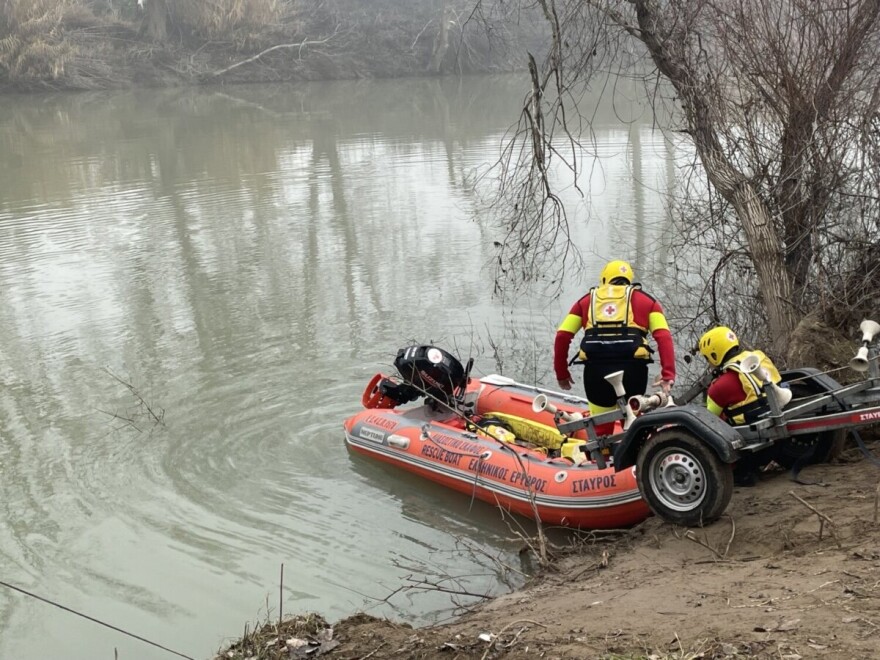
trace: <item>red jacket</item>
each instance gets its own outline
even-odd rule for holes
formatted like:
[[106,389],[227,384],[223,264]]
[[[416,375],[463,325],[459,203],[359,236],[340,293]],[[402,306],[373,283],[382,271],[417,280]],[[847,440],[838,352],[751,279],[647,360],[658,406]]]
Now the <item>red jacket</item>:
[[[742,385],[738,374],[733,371],[725,371],[713,381],[708,390],[707,395],[710,401],[723,411],[745,400],[747,395]],[[710,402],[710,411],[718,413],[719,411],[712,407]]]
[[[661,379],[668,381],[675,381],[675,366],[674,345],[662,307],[658,301],[648,294],[638,289],[632,293],[631,303],[634,323],[648,330],[656,343],[661,365]],[[571,376],[568,365],[568,354],[571,342],[575,334],[586,326],[590,305],[590,292],[575,303],[557,330],[554,346],[554,369],[558,381],[570,380]]]

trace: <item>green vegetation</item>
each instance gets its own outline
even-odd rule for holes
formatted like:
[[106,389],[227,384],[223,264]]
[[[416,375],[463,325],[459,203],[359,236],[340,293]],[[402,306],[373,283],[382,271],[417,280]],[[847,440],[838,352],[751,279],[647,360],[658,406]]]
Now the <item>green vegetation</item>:
[[480,3],[476,10],[471,0],[327,0],[318,3],[293,0],[11,0],[0,0],[0,89],[97,89],[138,85],[142,86],[325,79],[503,71],[520,67],[529,41],[534,41],[538,30],[520,13],[513,22],[502,0]]

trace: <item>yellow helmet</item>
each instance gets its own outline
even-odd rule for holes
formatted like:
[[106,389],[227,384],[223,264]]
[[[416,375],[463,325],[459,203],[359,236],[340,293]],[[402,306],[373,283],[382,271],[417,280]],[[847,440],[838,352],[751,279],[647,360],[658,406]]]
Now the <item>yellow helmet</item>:
[[632,267],[628,262],[620,260],[615,260],[607,263],[602,270],[600,276],[600,285],[610,284],[615,278],[624,278],[631,284],[634,279],[634,275]]
[[719,366],[721,362],[730,350],[734,347],[739,345],[739,341],[736,335],[729,327],[723,326],[717,326],[704,333],[699,341],[699,348],[700,352],[712,366]]

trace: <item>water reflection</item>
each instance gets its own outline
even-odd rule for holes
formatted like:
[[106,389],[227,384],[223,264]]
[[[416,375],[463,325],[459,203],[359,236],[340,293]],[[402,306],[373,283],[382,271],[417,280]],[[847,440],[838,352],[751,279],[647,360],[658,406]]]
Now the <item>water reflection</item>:
[[511,543],[517,540],[515,530],[533,534],[536,528],[531,520],[518,518],[506,521],[496,508],[484,502],[460,493],[452,493],[445,487],[424,480],[399,468],[374,461],[355,454],[350,454],[351,468],[354,473],[361,476],[366,485],[379,485],[382,491],[399,502],[401,514],[415,522],[445,530],[453,536],[470,537],[476,535],[497,544]]
[[[0,98],[0,366],[0,554],[8,581],[196,657],[206,656],[278,597],[279,565],[285,564],[284,610],[318,610],[332,619],[366,607],[380,616],[403,604],[377,604],[408,572],[472,574],[474,591],[498,589],[493,554],[514,565],[520,545],[494,509],[402,474],[360,463],[345,453],[340,421],[357,407],[363,386],[376,370],[389,370],[397,347],[416,341],[434,341],[477,360],[475,374],[501,370],[536,383],[548,376],[553,329],[570,300],[525,299],[513,310],[498,307],[485,265],[492,255],[490,232],[473,219],[473,196],[464,183],[473,169],[497,159],[501,135],[516,118],[524,89],[521,77],[380,81]],[[589,168],[590,199],[577,229],[595,264],[622,248],[638,255],[645,270],[664,221],[661,202],[635,184],[666,173],[666,145],[642,120],[623,128],[612,109],[600,107],[595,138],[601,165]],[[19,595],[0,591],[0,657],[34,657],[62,652],[72,660],[119,652],[121,657],[166,657],[163,653]],[[438,594],[425,594],[394,611],[417,624],[449,615],[450,603]],[[462,550],[460,538],[487,550],[483,555]]]

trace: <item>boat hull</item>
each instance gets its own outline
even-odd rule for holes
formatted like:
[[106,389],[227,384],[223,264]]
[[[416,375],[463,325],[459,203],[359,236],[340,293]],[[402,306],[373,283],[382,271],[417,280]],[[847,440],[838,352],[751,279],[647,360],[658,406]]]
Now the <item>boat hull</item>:
[[[547,457],[545,452],[498,440],[467,430],[463,419],[457,414],[435,410],[425,405],[401,409],[366,409],[349,418],[344,422],[346,443],[350,451],[393,465],[453,490],[530,518],[539,518],[543,523],[588,529],[605,529],[626,527],[643,521],[651,512],[640,495],[633,467],[617,472],[612,468],[599,469],[593,462],[576,466],[568,459]],[[473,381],[469,391],[475,398],[475,413],[501,412],[552,425],[552,414],[534,413],[530,401],[541,391],[521,384],[501,385]],[[584,400],[554,392],[554,405],[571,410],[584,410]]]

